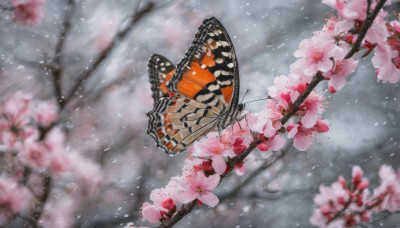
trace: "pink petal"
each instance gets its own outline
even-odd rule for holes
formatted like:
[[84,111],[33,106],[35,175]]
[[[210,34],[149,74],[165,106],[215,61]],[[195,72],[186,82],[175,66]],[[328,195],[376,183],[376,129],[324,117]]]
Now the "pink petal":
[[218,198],[214,193],[206,191],[207,192],[203,192],[198,198],[198,200],[199,200],[205,204],[209,205],[210,207],[214,207],[219,203],[219,199]]
[[304,151],[310,148],[312,144],[312,142],[310,138],[306,136],[298,135],[297,135],[294,140],[294,144],[295,148],[299,150],[300,151]]
[[142,207],[142,211],[143,219],[144,219],[152,223],[156,223],[160,221],[161,217],[161,213],[160,209],[157,208],[153,205],[147,202],[145,202]]
[[178,194],[177,195],[177,200],[182,203],[187,203],[191,202],[197,198],[198,194],[198,192],[190,191],[182,191]]
[[218,185],[220,181],[220,176],[216,174],[214,175],[208,176],[204,182],[203,182],[205,186],[205,189],[209,191],[211,191],[215,190],[215,189]]
[[294,138],[298,131],[298,126],[300,125],[296,124],[292,124],[294,125],[289,125],[288,127],[288,131],[289,131],[287,136],[289,137],[287,138]]
[[212,165],[216,173],[216,174],[220,175],[224,173],[226,169],[226,165],[225,161],[222,156],[214,156],[212,159]]
[[304,128],[312,128],[316,123],[318,116],[319,116],[317,112],[315,112],[307,111],[305,115],[301,118],[301,123],[303,124]]
[[280,135],[278,134],[276,135],[275,135],[271,141],[270,146],[271,150],[274,151],[278,151],[285,145],[286,139]]
[[331,87],[331,86],[337,91],[341,89],[345,86],[346,82],[346,80],[345,76],[339,75],[332,75],[332,76],[328,84],[329,87]]

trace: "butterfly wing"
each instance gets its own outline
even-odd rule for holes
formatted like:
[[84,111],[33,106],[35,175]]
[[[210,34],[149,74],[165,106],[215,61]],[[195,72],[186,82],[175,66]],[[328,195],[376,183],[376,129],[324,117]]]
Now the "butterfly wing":
[[148,112],[149,120],[149,126],[147,132],[150,135],[156,140],[158,146],[162,148],[168,153],[176,153],[184,150],[197,139],[208,132],[217,128],[221,130],[230,124],[237,114],[239,83],[238,67],[235,52],[231,41],[226,31],[222,25],[216,18],[206,19],[200,27],[191,46],[185,55],[184,59],[179,63],[175,73],[169,81],[165,84],[171,93],[170,96],[161,97],[156,103],[152,111]]
[[148,65],[149,79],[151,84],[152,96],[155,104],[161,97],[169,96],[169,90],[166,86],[166,84],[172,77],[175,72],[176,67],[171,61],[164,57],[157,54],[151,55]]
[[185,58],[178,64],[176,72],[166,86],[172,91],[179,93],[202,103],[208,104],[210,106],[216,106],[224,110],[223,115],[224,118],[219,120],[221,130],[229,125],[236,116],[237,112],[239,89],[239,73],[237,60],[233,44],[227,32],[220,22],[214,17],[204,20],[204,21],[195,37],[193,43],[185,55]]

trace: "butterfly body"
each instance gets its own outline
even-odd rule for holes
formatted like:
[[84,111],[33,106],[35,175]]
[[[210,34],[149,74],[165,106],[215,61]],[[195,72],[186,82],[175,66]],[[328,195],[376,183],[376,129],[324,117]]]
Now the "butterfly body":
[[152,111],[147,114],[149,118],[149,126],[146,132],[155,139],[159,147],[163,148],[165,152],[174,154],[183,151],[197,139],[212,130],[222,130],[231,124],[243,108],[242,104],[238,104],[239,86],[239,76],[237,60],[233,45],[226,31],[222,25],[215,17],[205,20],[199,29],[192,44],[182,60],[176,67],[173,63],[166,58],[156,54],[151,57],[149,63],[149,72],[153,98],[155,104]]

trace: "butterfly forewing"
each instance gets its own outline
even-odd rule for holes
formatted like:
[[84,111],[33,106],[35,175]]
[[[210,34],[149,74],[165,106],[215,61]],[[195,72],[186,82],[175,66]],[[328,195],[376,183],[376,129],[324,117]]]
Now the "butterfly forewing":
[[[184,58],[178,65],[172,77],[169,81],[157,80],[160,83],[152,82],[153,96],[156,102],[153,110],[148,113],[149,119],[149,126],[147,131],[156,141],[158,146],[162,148],[168,153],[176,153],[184,150],[197,139],[208,132],[215,129],[221,130],[230,124],[235,118],[237,114],[239,83],[238,67],[235,52],[231,41],[226,31],[218,20],[213,17],[204,21],[200,27],[190,48],[186,53]],[[157,61],[153,61],[150,65],[154,66]],[[162,84],[165,88],[160,89]],[[163,56],[161,59],[166,60]],[[159,65],[157,69],[159,72]]]

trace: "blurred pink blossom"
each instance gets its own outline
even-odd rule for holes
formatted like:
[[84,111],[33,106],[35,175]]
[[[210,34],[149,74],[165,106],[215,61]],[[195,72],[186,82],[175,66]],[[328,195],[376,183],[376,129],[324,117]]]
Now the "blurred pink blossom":
[[35,121],[45,127],[49,126],[49,125],[55,121],[58,115],[58,109],[54,101],[42,101],[44,102],[39,102],[35,105],[33,109]]
[[[0,217],[6,218],[12,214],[17,213],[21,211],[29,205],[32,196],[29,191],[25,187],[19,186],[18,182],[12,179],[8,178],[0,177],[0,206],[1,210],[0,213]],[[1,221],[0,218],[0,225],[3,225]]]
[[50,164],[52,155],[51,152],[46,145],[42,142],[31,142],[25,144],[23,149],[19,154],[19,156],[21,160],[25,165],[34,169],[42,170],[42,171]]
[[60,228],[68,228],[73,226],[75,220],[73,214],[76,209],[77,203],[72,199],[67,196],[60,196],[63,198],[55,200],[52,200],[52,202],[48,202],[45,207],[43,214],[39,220],[41,227],[47,228],[51,228],[55,227]]
[[390,212],[394,212],[400,210],[400,175],[395,173],[391,166],[386,165],[382,165],[379,172],[379,176],[381,179],[381,183],[378,188],[374,190],[374,196],[379,198],[380,197],[384,198],[382,203],[379,207],[379,210],[386,210]]
[[14,12],[14,20],[15,22],[25,26],[36,26],[40,24],[43,18],[43,11],[44,5],[46,0],[13,0]]

